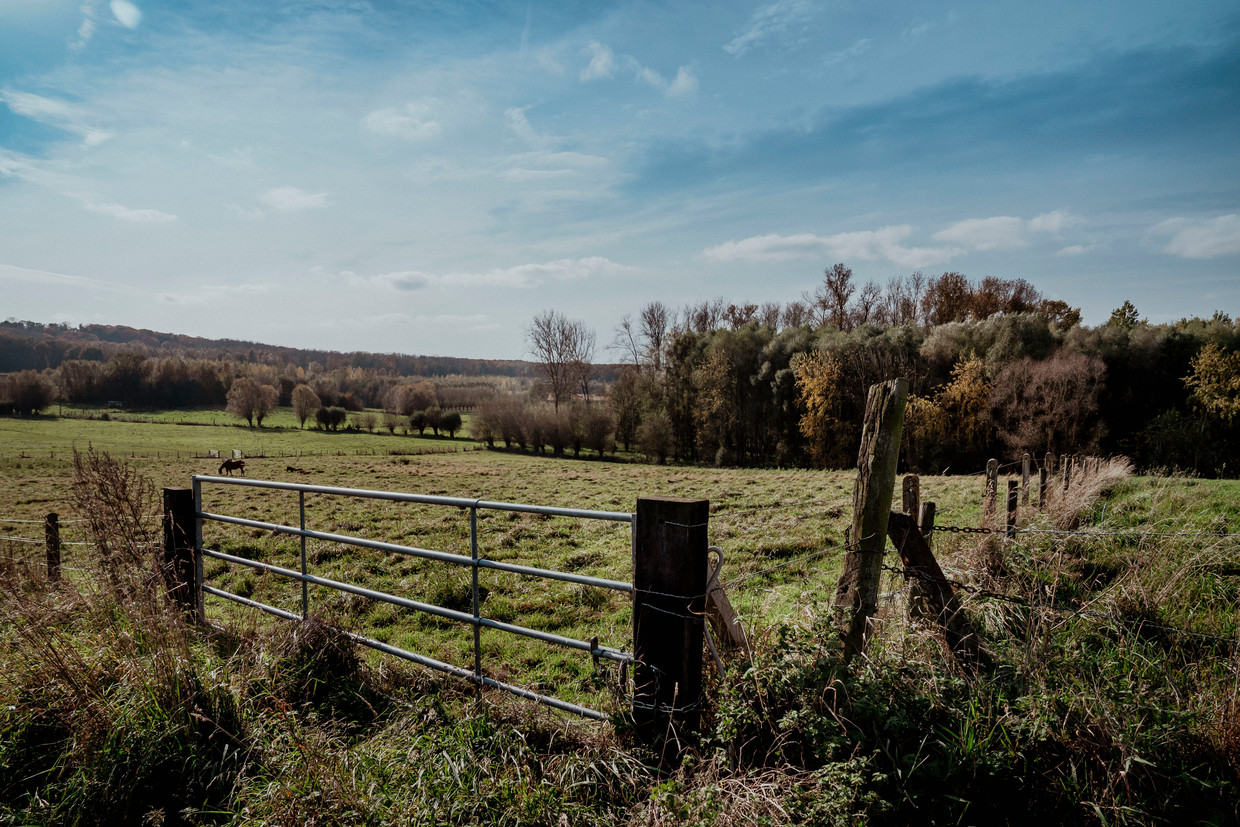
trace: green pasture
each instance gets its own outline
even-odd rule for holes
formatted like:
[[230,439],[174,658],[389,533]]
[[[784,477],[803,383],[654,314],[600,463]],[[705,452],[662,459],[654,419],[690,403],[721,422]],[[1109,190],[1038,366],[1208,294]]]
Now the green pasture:
[[[0,417],[0,463],[24,459],[54,458],[91,445],[98,450],[125,457],[206,457],[213,449],[228,457],[237,448],[247,457],[293,458],[325,455],[410,453],[466,450],[477,445],[460,431],[454,440],[445,436],[375,433],[347,430],[332,432],[312,428],[300,429],[290,409],[279,409],[257,429],[222,411],[179,411],[144,414],[121,414],[103,411],[78,411],[66,416]],[[107,412],[109,419],[98,417]]]

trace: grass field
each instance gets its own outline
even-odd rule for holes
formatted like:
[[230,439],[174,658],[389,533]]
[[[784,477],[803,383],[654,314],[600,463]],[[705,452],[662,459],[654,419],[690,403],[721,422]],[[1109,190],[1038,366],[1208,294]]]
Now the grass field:
[[[121,413],[82,408],[63,417],[0,418],[0,461],[64,457],[75,447],[82,451],[89,445],[118,456],[151,458],[206,457],[212,449],[227,457],[236,448],[247,457],[293,457],[348,454],[377,454],[465,450],[478,445],[459,432],[456,438],[380,433],[372,433],[348,430],[332,432],[310,428],[300,429],[290,409],[279,409],[264,421],[264,428],[252,428],[224,411],[179,411],[156,413]],[[98,417],[108,414],[107,421]]]
[[[7,569],[7,607],[0,621],[0,704],[10,704],[0,728],[0,824],[34,821],[92,806],[119,770],[146,777],[118,752],[98,767],[68,744],[94,744],[87,733],[57,742],[60,702],[32,686],[107,685],[100,698],[73,701],[116,719],[108,732],[166,740],[184,694],[244,749],[219,756],[193,735],[192,717],[174,729],[189,744],[170,758],[229,779],[225,793],[208,784],[182,817],[153,792],[129,791],[138,819],[157,810],[171,823],[899,824],[912,822],[1154,824],[1170,819],[1235,824],[1240,762],[1240,609],[1240,482],[1115,475],[1082,483],[1047,512],[1022,508],[1018,539],[945,531],[934,534],[934,550],[963,597],[994,662],[982,680],[969,682],[945,659],[926,625],[908,622],[902,576],[885,572],[877,636],[863,665],[847,669],[834,661],[830,607],[851,512],[852,473],[793,470],[709,469],[539,457],[501,452],[313,455],[305,446],[346,437],[363,445],[453,445],[449,440],[274,430],[265,436],[293,456],[250,459],[247,476],[305,483],[629,512],[641,496],[666,495],[710,500],[709,541],[725,550],[723,581],[756,647],[755,658],[712,684],[703,738],[688,766],[668,776],[607,725],[583,724],[492,692],[476,707],[467,686],[364,650],[361,670],[314,632],[208,597],[208,616],[229,629],[227,643],[195,640],[144,650],[143,621],[112,608],[57,615],[56,603],[22,602],[23,588],[38,596],[40,545],[0,540],[0,556],[31,559],[31,566]],[[43,515],[56,510],[67,542],[87,541],[72,507],[72,448],[82,440],[121,455],[158,487],[188,487],[191,475],[215,473],[215,463],[148,450],[190,432],[248,435],[249,428],[40,418],[0,421],[0,535],[38,538]],[[623,525],[482,511],[478,534],[484,558],[631,581],[629,536]],[[627,595],[485,571],[482,615],[630,650],[631,605]],[[306,495],[309,528],[468,555],[468,514],[460,509]],[[496,678],[605,710],[623,712],[615,670],[596,669],[587,655],[484,630],[484,670]],[[423,601],[469,610],[468,568],[310,540],[310,572]],[[473,665],[470,628],[373,601],[313,588],[311,610],[337,624],[459,666]],[[296,526],[297,495],[206,483],[204,510]],[[920,496],[937,503],[939,527],[975,527],[981,523],[982,476],[923,477]],[[297,569],[297,542],[269,531],[207,523],[205,544],[231,554]],[[209,559],[204,572],[211,585],[296,612],[300,610],[300,585]],[[84,659],[68,672],[37,657],[43,639],[20,630],[34,616],[58,618],[47,633]],[[101,586],[93,547],[69,545],[64,564],[84,595]],[[46,742],[65,769],[33,800],[23,780]],[[194,668],[190,691],[157,654],[166,649]],[[311,661],[340,692],[329,692],[299,670]],[[117,692],[133,684],[132,721]]]

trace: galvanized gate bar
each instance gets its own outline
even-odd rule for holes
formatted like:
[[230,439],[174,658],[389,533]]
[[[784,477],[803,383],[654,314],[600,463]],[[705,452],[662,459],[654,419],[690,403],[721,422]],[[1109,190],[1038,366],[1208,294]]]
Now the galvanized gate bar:
[[632,584],[605,579],[493,561],[482,558],[476,560],[462,555],[312,530],[213,513],[199,511],[196,516],[203,519],[262,529],[284,534],[373,549],[466,566],[473,566],[603,588],[632,594]]
[[451,506],[464,509],[473,508],[502,511],[632,523],[633,515],[627,512],[616,512],[531,505],[474,499],[336,487],[201,475],[195,475],[191,478],[198,481],[241,486],[386,500],[392,501]]
[[[632,655],[608,647],[594,646],[589,641],[582,641],[487,618],[476,618],[471,614],[400,597],[354,585],[299,572],[270,564],[239,557],[215,550],[203,548],[202,555],[280,575],[291,579],[355,594],[368,598],[467,624],[503,631],[586,652],[599,657],[619,662],[632,662]],[[291,615],[291,619],[298,619],[296,615]]]
[[[611,716],[595,710],[531,691],[522,687],[509,684],[484,676],[476,676],[473,672],[342,629],[341,632],[360,644],[423,666],[466,679],[555,708],[596,720],[608,720]],[[204,585],[204,592],[289,620],[301,620],[298,615],[269,605]]]

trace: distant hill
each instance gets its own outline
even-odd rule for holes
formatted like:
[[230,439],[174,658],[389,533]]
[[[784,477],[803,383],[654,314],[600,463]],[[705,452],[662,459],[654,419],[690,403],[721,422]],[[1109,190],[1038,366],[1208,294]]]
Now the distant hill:
[[[54,368],[68,360],[106,361],[116,352],[136,352],[148,357],[179,356],[190,358],[247,362],[328,370],[351,367],[405,376],[432,377],[453,375],[534,378],[537,365],[521,360],[495,360],[389,353],[343,352],[294,348],[230,339],[213,339],[120,326],[95,324],[74,326],[9,319],[0,323],[0,373],[31,369]],[[599,374],[604,381],[614,378],[620,366],[599,365]]]

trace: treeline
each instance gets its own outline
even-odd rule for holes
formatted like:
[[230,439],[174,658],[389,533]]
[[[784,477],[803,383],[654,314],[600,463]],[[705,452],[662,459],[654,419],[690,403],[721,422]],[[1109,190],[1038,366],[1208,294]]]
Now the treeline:
[[128,352],[151,358],[179,357],[183,359],[266,365],[284,370],[299,368],[310,374],[330,373],[351,368],[408,377],[446,377],[450,376],[531,378],[534,367],[528,362],[517,360],[491,360],[438,356],[325,351],[291,348],[234,340],[216,340],[130,328],[124,326],[47,324],[9,319],[0,323],[0,373],[56,368],[68,361],[106,362],[117,353]]
[[[873,384],[896,376],[909,379],[911,392],[902,453],[909,468],[925,472],[979,470],[989,456],[1015,457],[1022,453],[1123,453],[1145,468],[1178,468],[1204,474],[1235,474],[1240,465],[1240,325],[1224,314],[1152,326],[1127,301],[1096,329],[1080,325],[1079,309],[1043,297],[1026,281],[989,278],[974,284],[958,273],[895,279],[885,287],[855,285],[845,264],[826,269],[819,289],[788,305],[744,305],[704,302],[676,311],[654,302],[620,324],[615,344],[627,353],[630,364],[609,388],[608,405],[618,443],[637,446],[652,459],[714,464],[844,467],[854,463],[867,390]],[[522,444],[513,415],[498,408],[487,413],[483,436]]]
[[178,356],[148,357],[130,350],[119,350],[104,362],[72,358],[44,371],[20,370],[0,379],[0,412],[27,414],[43,410],[55,401],[100,405],[117,405],[129,409],[171,409],[201,407],[226,407],[240,380],[268,389],[272,405],[291,406],[295,387],[307,385],[324,406],[353,411],[380,407],[395,388],[417,385],[432,397],[427,404],[467,411],[496,395],[525,387],[529,382],[493,377],[449,376],[418,380],[377,369],[351,366],[313,372],[293,363],[277,366],[263,363],[189,358]]

